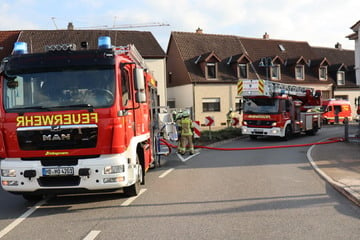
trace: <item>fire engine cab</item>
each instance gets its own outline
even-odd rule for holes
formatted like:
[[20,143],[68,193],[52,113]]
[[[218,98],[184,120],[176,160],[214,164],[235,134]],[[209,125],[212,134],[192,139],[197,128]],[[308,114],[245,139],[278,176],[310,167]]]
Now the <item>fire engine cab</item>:
[[238,95],[243,97],[242,111],[243,111],[242,133],[250,136],[253,140],[260,136],[275,136],[286,140],[295,133],[305,133],[311,135],[315,134],[321,127],[321,113],[316,110],[320,108],[321,102],[321,92],[313,89],[295,85],[279,83],[266,80],[239,80],[237,87]]
[[129,196],[137,195],[141,185],[145,182],[145,174],[156,157],[156,148],[154,139],[157,135],[158,108],[156,82],[148,71],[144,60],[133,45],[117,47],[112,46],[110,37],[104,36],[98,38],[98,49],[76,50],[76,44],[65,44],[46,46],[46,52],[28,54],[27,43],[21,42],[15,43],[13,54],[2,61],[0,80],[0,154],[1,184],[3,189],[12,193],[21,194],[28,200],[40,199],[44,194],[54,194],[95,191],[110,191],[121,189]]

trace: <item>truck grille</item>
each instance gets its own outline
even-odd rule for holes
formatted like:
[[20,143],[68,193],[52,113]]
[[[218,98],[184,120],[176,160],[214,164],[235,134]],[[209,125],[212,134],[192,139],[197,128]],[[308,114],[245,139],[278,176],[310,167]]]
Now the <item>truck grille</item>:
[[98,132],[98,128],[96,124],[89,124],[87,125],[72,125],[52,126],[30,127],[22,127],[17,129],[17,135],[19,146],[21,150],[53,150],[66,149],[91,148],[96,147],[97,141]]
[[57,187],[74,186],[78,186],[80,183],[80,177],[78,176],[67,176],[65,177],[40,177],[38,180],[39,185],[42,187]]
[[261,120],[246,120],[248,126],[266,126],[271,127],[271,126],[274,122],[275,121]]

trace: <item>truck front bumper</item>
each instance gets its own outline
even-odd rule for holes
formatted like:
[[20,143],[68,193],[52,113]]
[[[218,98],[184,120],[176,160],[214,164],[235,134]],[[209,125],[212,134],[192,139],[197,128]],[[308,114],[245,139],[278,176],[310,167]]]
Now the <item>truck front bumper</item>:
[[120,154],[114,154],[112,155],[104,155],[97,158],[82,159],[75,165],[49,166],[43,166],[40,161],[35,160],[29,161],[25,161],[15,158],[1,160],[0,164],[1,174],[1,185],[4,190],[15,193],[39,192],[43,193],[50,192],[79,192],[79,190],[90,191],[113,190],[128,186],[135,182],[134,174],[138,165],[131,165],[125,157]]
[[267,128],[255,128],[244,126],[242,128],[242,134],[246,135],[263,136],[274,136],[283,137],[284,135],[284,129],[282,128],[277,127]]

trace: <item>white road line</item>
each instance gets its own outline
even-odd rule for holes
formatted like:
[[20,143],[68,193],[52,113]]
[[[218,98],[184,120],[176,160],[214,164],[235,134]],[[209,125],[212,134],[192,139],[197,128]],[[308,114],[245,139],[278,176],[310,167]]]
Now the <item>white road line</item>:
[[7,227],[0,231],[0,239],[12,230],[23,221],[44,204],[46,203],[46,199],[45,199],[41,201],[40,201],[27,211],[18,218],[8,225]]
[[95,230],[91,231],[83,240],[92,240],[96,238],[98,234],[100,234],[101,231]]
[[121,206],[128,206],[136,199],[148,189],[141,189],[138,195],[133,197],[128,198],[128,199],[121,204]]
[[174,168],[170,168],[172,169],[169,169],[159,176],[159,178],[163,178],[168,175],[168,174],[174,170]]
[[186,158],[184,158],[179,154],[177,152],[177,155],[182,162],[185,162],[199,154],[201,153],[199,152],[196,153],[192,155],[190,155]]

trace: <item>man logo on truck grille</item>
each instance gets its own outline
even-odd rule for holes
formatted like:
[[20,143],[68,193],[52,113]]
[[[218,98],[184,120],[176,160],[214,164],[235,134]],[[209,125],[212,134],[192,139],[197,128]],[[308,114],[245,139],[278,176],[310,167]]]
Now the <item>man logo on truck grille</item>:
[[71,135],[69,134],[44,134],[43,136],[42,134],[42,139],[44,142],[47,141],[70,141],[71,139]]

